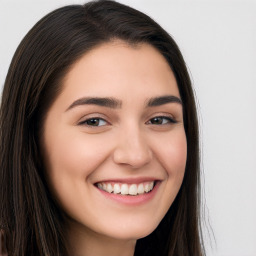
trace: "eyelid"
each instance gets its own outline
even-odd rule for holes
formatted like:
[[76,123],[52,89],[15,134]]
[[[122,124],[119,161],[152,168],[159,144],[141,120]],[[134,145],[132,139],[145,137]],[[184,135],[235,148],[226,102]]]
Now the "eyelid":
[[[154,118],[158,118],[167,119],[168,121],[167,123],[161,124],[157,124],[159,125],[163,125],[174,124],[178,122],[174,116],[169,114],[165,114],[160,113],[156,115],[155,115],[149,119],[146,123],[146,124],[150,124],[148,123],[151,122]],[[156,124],[151,124],[154,125],[158,125]]]
[[[77,125],[81,125],[81,126],[83,125],[89,127],[98,127],[105,126],[109,124],[110,124],[106,117],[103,117],[102,114],[96,113],[92,114],[90,114],[83,117],[78,121]],[[94,120],[92,119],[97,119],[102,120],[106,123],[105,125],[95,126],[86,124],[86,122],[91,121],[89,120]]]

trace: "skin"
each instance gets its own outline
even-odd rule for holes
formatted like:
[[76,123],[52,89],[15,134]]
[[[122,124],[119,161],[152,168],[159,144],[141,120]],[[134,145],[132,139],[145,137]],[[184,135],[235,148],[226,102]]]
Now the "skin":
[[[182,105],[178,102],[163,102],[155,106],[147,106],[147,102],[153,98],[169,95],[180,98],[176,80],[167,62],[159,52],[148,44],[141,44],[133,47],[122,41],[114,41],[100,45],[87,53],[75,63],[64,78],[62,91],[53,104],[46,116],[42,141],[46,168],[49,185],[60,206],[67,215],[67,234],[71,255],[83,256],[120,255],[129,256],[133,255],[137,239],[147,236],[156,228],[170,207],[178,192],[184,176],[187,152],[187,145],[183,122]],[[158,186],[154,195],[150,200],[134,205],[125,204],[104,196],[94,183],[105,181],[111,181],[125,179],[135,180],[152,179],[157,180]],[[114,106],[100,106],[96,104],[82,104],[77,100],[86,97],[110,97],[118,100],[118,104]]]

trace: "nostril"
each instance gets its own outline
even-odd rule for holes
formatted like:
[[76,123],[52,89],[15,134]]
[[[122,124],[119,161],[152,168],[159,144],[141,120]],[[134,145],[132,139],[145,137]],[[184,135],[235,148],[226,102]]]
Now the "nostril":
[[117,139],[117,144],[115,149],[114,150],[113,155],[113,159],[116,164],[128,165],[132,167],[133,168],[138,168],[149,163],[151,161],[152,157],[152,153],[150,148],[148,144],[147,138],[138,129],[138,127],[134,127],[129,126],[125,131],[123,131]]
[[118,149],[114,151],[113,158],[113,159],[116,164],[127,165],[131,166],[131,168],[138,168],[143,166],[147,164],[151,161],[152,157],[151,152],[149,151],[145,152],[131,151]]

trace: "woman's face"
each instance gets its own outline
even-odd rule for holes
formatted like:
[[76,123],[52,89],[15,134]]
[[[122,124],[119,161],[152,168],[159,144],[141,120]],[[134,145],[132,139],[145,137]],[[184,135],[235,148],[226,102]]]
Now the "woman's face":
[[177,194],[182,182],[185,169],[187,150],[186,138],[183,123],[182,106],[176,80],[168,64],[162,55],[150,45],[146,44],[131,46],[121,41],[115,41],[97,47],[84,55],[79,61],[74,64],[64,79],[62,91],[47,113],[44,125],[44,131],[42,139],[46,170],[49,186],[64,212],[69,216],[71,227],[75,227],[86,234],[90,232],[118,239],[138,239],[151,233],[158,225],[168,210]]

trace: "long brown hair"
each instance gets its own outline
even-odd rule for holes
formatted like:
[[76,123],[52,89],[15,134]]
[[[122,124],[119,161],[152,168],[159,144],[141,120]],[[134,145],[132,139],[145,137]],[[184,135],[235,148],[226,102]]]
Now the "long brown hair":
[[121,39],[133,45],[143,42],[154,46],[167,60],[176,78],[183,105],[184,124],[187,140],[188,153],[184,179],[178,195],[164,218],[154,232],[148,236],[137,241],[134,255],[143,256],[155,255],[164,256],[199,256],[204,255],[200,224],[200,181],[199,158],[198,125],[195,101],[188,72],[185,63],[178,47],[170,35],[146,15],[130,7],[111,1],[93,1],[83,5],[71,5],[55,10],[43,18],[32,28],[19,45],[14,56],[7,75],[2,96],[0,115],[0,215],[0,228],[4,229],[7,237],[7,247],[9,254],[21,256],[30,255],[67,255],[62,212],[56,204],[47,186],[44,175],[44,170],[39,145],[39,139],[44,118],[49,108],[61,90],[61,81],[71,66],[84,54],[100,44],[115,39]]

